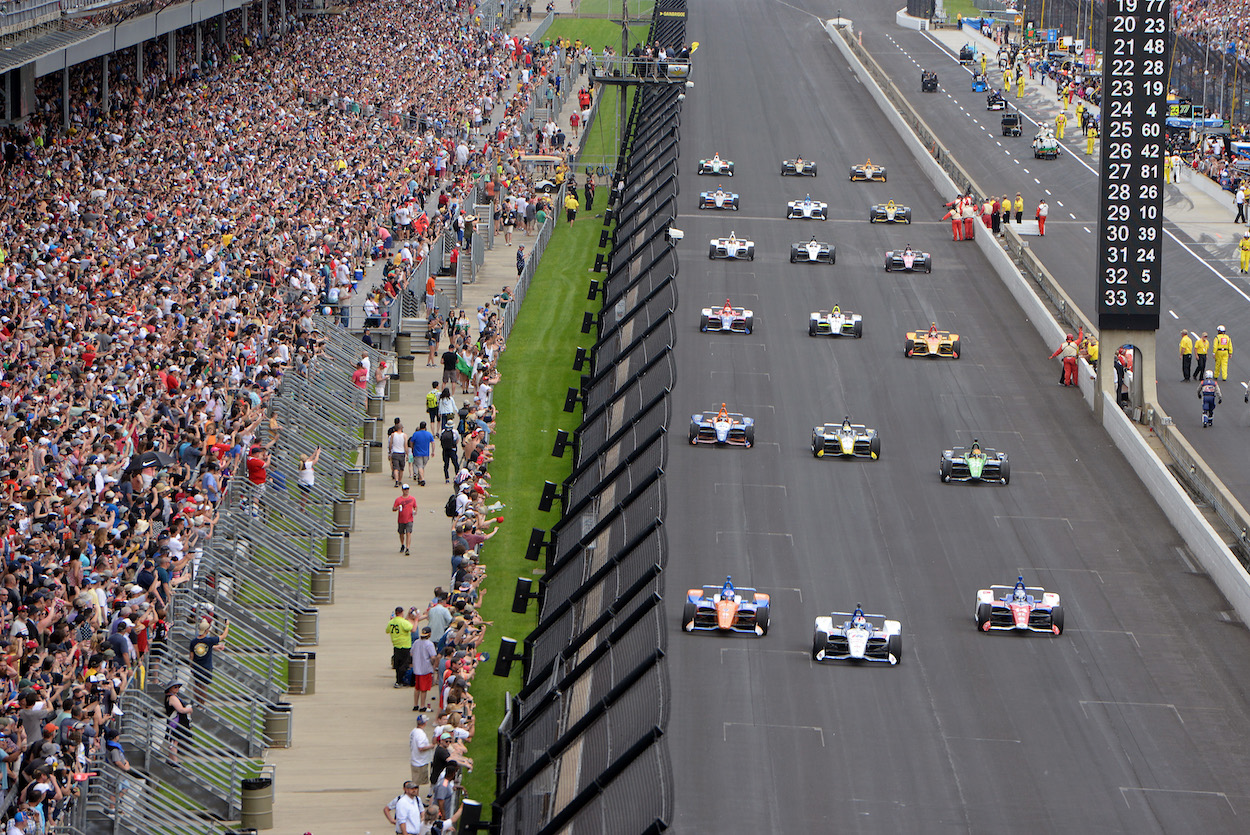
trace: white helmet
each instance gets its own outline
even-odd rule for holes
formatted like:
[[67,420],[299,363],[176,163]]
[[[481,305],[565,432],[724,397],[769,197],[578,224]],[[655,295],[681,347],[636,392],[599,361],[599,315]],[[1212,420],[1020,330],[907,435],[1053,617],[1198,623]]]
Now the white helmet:
[[1204,372],[1204,379],[1214,379],[1214,373],[1211,369]]
[[1226,330],[1225,326],[1221,325],[1220,324],[1217,328],[1217,332],[1220,333],[1224,333]]

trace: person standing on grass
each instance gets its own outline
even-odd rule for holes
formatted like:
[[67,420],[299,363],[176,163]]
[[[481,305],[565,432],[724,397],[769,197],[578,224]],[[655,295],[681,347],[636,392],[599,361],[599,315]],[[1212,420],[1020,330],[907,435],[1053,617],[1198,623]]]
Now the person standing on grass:
[[564,204],[568,223],[570,227],[574,224],[575,219],[579,205],[575,191],[571,188],[566,194]]
[[398,514],[398,533],[400,544],[400,553],[409,555],[414,518],[417,507],[416,498],[410,494],[410,484],[403,483],[401,496],[395,499],[392,510]]

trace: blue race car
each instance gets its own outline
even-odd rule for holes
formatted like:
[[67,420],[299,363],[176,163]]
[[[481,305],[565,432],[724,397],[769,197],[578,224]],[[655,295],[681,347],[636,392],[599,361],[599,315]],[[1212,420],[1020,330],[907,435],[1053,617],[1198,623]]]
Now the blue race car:
[[753,446],[755,433],[754,420],[739,413],[728,413],[726,405],[722,404],[719,411],[709,411],[692,415],[689,433],[689,441],[690,445],[711,444],[722,446],[742,446],[746,448]]
[[971,88],[972,92],[986,92],[990,88],[986,77],[984,74],[974,72],[972,77]]
[[753,588],[735,587],[730,576],[721,587],[706,585],[699,589],[689,589],[683,610],[682,629],[687,632],[700,631],[730,632],[752,634],[762,637],[768,633],[770,614],[770,596]]

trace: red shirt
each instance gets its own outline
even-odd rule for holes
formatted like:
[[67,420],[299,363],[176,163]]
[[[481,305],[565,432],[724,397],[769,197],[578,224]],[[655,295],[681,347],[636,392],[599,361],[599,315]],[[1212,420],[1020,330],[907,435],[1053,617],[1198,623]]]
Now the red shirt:
[[397,498],[393,504],[393,509],[398,509],[398,523],[403,524],[412,523],[417,505],[415,497],[408,495],[402,495]]
[[248,480],[255,484],[260,485],[265,483],[267,479],[267,473],[265,463],[260,457],[252,456],[248,456],[247,461]]
[[367,388],[367,373],[363,367],[358,366],[352,375],[353,383],[359,388],[363,390]]

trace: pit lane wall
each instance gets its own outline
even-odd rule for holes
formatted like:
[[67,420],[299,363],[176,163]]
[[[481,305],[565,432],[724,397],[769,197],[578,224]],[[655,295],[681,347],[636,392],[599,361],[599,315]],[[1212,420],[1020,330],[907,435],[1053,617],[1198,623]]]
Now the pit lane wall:
[[[1250,575],[1216,529],[1208,523],[1171,470],[1157,455],[1117,404],[1108,399],[1103,405],[1103,425],[1203,568],[1217,585],[1243,622],[1250,623]],[[956,196],[965,193],[986,194],[951,154],[856,38],[849,20],[826,21],[826,31],[913,154],[923,173],[940,193]],[[1059,345],[1067,332],[1098,332],[1040,261],[1031,254],[1026,241],[1009,229],[1002,247],[990,234],[978,234],[973,240],[1019,304],[1026,323],[1032,325],[1047,345]],[[1245,544],[1250,517],[1165,416],[1155,408],[1147,410],[1148,421],[1180,467],[1187,467],[1188,484],[1204,496]],[[1091,410],[1098,394],[1091,367],[1082,359],[1078,387]]]

